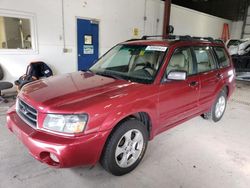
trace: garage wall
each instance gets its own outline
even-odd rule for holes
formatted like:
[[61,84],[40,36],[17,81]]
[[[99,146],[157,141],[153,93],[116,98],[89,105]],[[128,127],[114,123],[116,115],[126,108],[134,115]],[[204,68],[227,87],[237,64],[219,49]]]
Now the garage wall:
[[77,70],[76,30],[76,16],[84,18],[100,19],[100,53],[102,54],[115,44],[122,41],[132,38],[132,31],[134,27],[139,28],[142,35],[143,25],[144,5],[144,0],[130,0],[126,1],[122,0],[111,0],[107,1],[103,0],[73,0],[64,0],[65,16],[65,40],[66,48],[71,52],[67,53],[63,53],[62,26],[62,16],[61,9],[62,5],[61,0],[42,0],[44,1],[36,0],[11,0],[1,0],[0,9],[6,9],[34,13],[36,16],[36,21],[38,40],[38,53],[22,55],[14,54],[0,54],[0,63],[4,69],[5,73],[5,80],[13,81],[25,72],[27,64],[32,61],[41,60],[49,64],[57,74],[62,73],[71,72]]
[[[100,53],[102,54],[115,44],[133,37],[133,28],[139,28],[139,35],[150,34],[161,34],[162,30],[164,4],[159,0],[108,0],[64,0],[65,24],[65,43],[69,53],[63,53],[62,26],[62,15],[61,11],[62,5],[62,0],[21,0],[1,0],[0,5],[0,9],[5,9],[33,13],[35,17],[38,39],[38,53],[18,55],[19,54],[0,54],[0,63],[4,69],[5,73],[5,79],[12,82],[25,72],[27,64],[32,61],[41,60],[49,64],[54,70],[56,74],[77,71],[76,21],[76,17],[88,18],[92,18],[100,20]],[[221,35],[222,26],[225,21],[231,25],[230,21],[222,19],[174,5],[173,4],[171,15],[171,24],[175,26],[175,34],[187,34],[199,36],[211,36],[217,38]],[[146,15],[146,21],[143,20]]]
[[243,32],[243,36],[241,37],[246,38],[250,38],[250,25],[249,27],[250,21],[250,5],[248,8],[247,17],[246,15],[245,25],[243,29],[244,29]]
[[232,39],[240,39],[242,34],[243,21],[234,21],[232,24],[231,30],[231,34],[230,34]]
[[228,23],[230,28],[231,28],[232,21],[220,18],[210,15],[206,14],[193,10],[178,6],[174,5],[171,10],[171,17],[170,24],[174,25],[175,29],[175,34],[182,35],[202,36],[206,37],[207,36],[215,38],[220,38],[222,33],[224,23]]

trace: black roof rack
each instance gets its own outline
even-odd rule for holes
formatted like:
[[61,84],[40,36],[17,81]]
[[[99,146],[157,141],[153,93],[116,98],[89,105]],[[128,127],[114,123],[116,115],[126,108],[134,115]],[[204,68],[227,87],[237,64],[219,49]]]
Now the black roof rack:
[[154,38],[152,37],[156,38],[160,38],[159,37],[163,38],[163,36],[161,35],[152,35],[148,36],[144,35],[145,36],[142,36],[141,40],[147,40],[149,38]]
[[201,37],[186,35],[170,35],[166,37],[165,37],[162,35],[146,35],[141,38],[127,40],[126,42],[133,41],[142,40],[146,40],[150,38],[158,38],[173,40],[187,41],[191,41],[200,40],[207,41],[220,44],[223,44],[223,41],[220,39],[214,39],[211,37]]
[[222,44],[225,44],[223,40],[221,39],[214,39],[214,42]]
[[191,40],[192,38],[191,36],[187,35],[170,35],[166,37],[165,37],[162,35],[152,35],[146,36],[146,35],[142,37],[141,40],[147,40],[149,38],[158,38],[160,37],[164,39],[180,40]]
[[[133,41],[142,40],[141,38],[137,39],[139,38],[135,39],[130,39],[125,41],[128,42]],[[145,39],[144,38],[144,40],[145,40]]]
[[192,37],[192,39],[197,40],[205,40],[210,42],[214,42],[214,39],[211,37],[194,37],[196,36]]
[[215,42],[215,40],[211,37],[200,37],[192,36],[194,37],[187,35],[170,35],[166,37],[165,37],[161,35],[154,35],[146,36],[146,35],[142,37],[141,40],[147,40],[149,38],[156,38],[160,37],[164,39],[177,40],[191,40],[189,41],[194,40],[205,40],[211,42]]

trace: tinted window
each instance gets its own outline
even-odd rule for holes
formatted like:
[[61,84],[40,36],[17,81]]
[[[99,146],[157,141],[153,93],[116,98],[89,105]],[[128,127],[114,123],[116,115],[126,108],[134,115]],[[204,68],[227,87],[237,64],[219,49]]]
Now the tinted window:
[[226,67],[230,66],[230,61],[228,56],[227,55],[225,50],[223,49],[225,48],[218,47],[214,47],[216,54],[217,55],[220,68]]
[[215,63],[209,47],[194,47],[194,50],[197,62],[197,67],[198,73],[210,71],[216,68],[216,64]]
[[169,62],[165,75],[166,75],[171,71],[186,71],[188,75],[192,75],[194,72],[193,61],[191,51],[189,48],[184,48],[186,49],[177,49],[172,56]]

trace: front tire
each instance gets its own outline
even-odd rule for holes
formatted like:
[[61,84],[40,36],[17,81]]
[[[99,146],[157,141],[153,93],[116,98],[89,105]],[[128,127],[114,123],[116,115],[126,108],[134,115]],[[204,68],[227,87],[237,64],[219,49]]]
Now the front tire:
[[147,147],[148,139],[148,132],[146,126],[141,122],[135,119],[130,119],[119,124],[111,134],[106,144],[100,161],[103,168],[112,174],[118,176],[120,176],[128,173],[135,169],[142,159],[145,153]]

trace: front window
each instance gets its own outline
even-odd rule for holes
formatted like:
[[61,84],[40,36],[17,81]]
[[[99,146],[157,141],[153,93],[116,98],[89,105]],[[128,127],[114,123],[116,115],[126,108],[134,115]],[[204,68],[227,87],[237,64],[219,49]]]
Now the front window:
[[191,50],[190,48],[178,48],[180,49],[176,49],[171,58],[168,65],[167,69],[166,69],[164,78],[172,71],[184,71],[188,74],[186,75],[192,75],[195,73],[193,63],[193,59],[192,55]]
[[115,78],[129,80],[136,82],[143,83],[152,83],[154,80],[158,71],[161,66],[164,56],[167,50],[167,47],[159,46],[135,45],[128,45],[118,45],[111,50],[101,58],[97,62],[97,63],[90,68],[90,71],[100,75],[113,77]]

